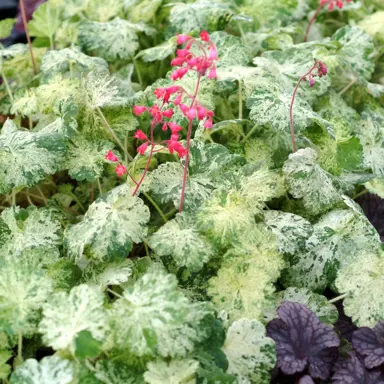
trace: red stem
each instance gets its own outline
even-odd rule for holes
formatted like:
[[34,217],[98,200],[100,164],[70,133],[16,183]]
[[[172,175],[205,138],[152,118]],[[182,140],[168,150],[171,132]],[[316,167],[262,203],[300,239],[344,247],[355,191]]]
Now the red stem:
[[290,121],[291,137],[293,153],[294,152],[298,151],[297,150],[295,139],[295,133],[293,119],[293,107],[297,91],[302,80],[303,80],[307,77],[306,76],[310,75],[312,71],[316,68],[317,64],[317,63],[316,59],[315,62],[312,68],[304,75],[300,78],[294,90],[291,101],[290,108]]
[[152,121],[150,133],[151,141],[151,147],[147,162],[143,173],[138,183],[136,183],[136,186],[134,191],[133,192],[132,196],[135,196],[143,181],[148,171],[152,157],[154,149],[155,144],[154,141],[154,130],[156,123],[154,119]]
[[309,32],[318,15],[326,3],[322,4],[320,4],[318,8],[317,8],[306,29],[304,40],[304,42],[307,42]]
[[[181,213],[182,211],[185,198],[185,195],[186,183],[188,175],[188,171],[190,152],[190,145],[192,130],[192,124],[193,120],[191,118],[189,121],[187,136],[186,157],[184,169],[184,171],[182,189],[179,208],[179,212]],[[195,90],[190,107],[191,109],[195,102],[199,88],[200,85],[201,75],[199,72]]]
[[25,8],[24,4],[24,0],[20,0],[20,8],[25,31],[28,44],[31,58],[32,63],[35,76],[36,74],[37,76],[37,70],[36,63],[34,58],[32,46],[30,37],[29,32],[27,26],[27,20]]

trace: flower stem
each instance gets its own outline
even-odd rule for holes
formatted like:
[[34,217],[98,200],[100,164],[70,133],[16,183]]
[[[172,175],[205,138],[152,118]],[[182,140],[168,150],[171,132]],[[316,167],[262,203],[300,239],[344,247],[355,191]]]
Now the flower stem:
[[[187,136],[186,157],[184,168],[183,181],[182,185],[182,189],[179,208],[179,212],[181,213],[182,211],[185,198],[185,192],[188,173],[189,160],[190,156],[190,146],[192,130],[192,124],[193,120],[191,118],[189,121]],[[195,91],[191,102],[190,107],[191,109],[194,104],[199,90],[200,85],[201,75],[199,72],[198,77],[196,84]]]
[[316,67],[317,63],[316,59],[315,62],[312,68],[304,75],[300,78],[294,90],[291,101],[290,108],[290,121],[291,137],[293,153],[294,152],[298,151],[297,150],[295,139],[295,134],[293,118],[293,107],[297,91],[302,80],[304,80]]
[[368,191],[367,189],[366,189],[364,189],[358,193],[354,196],[353,195],[353,200],[354,200],[363,195],[369,192]]
[[347,292],[328,301],[328,303],[333,303],[343,299],[349,295],[349,292]]
[[318,15],[324,6],[326,4],[322,4],[320,5],[319,5],[317,9],[316,9],[314,14],[309,22],[305,32],[304,42],[307,42],[308,38],[308,35],[310,30]]
[[357,82],[357,77],[354,77],[349,84],[340,91],[338,95],[340,96],[344,94],[347,90]]
[[102,187],[100,181],[100,179],[98,178],[96,179],[99,192],[100,196],[103,194]]
[[48,199],[45,196],[40,187],[37,184],[36,188],[41,196],[42,200],[43,200],[45,205],[49,204],[48,203]]
[[239,80],[239,119],[242,120],[243,116],[243,112],[242,95],[242,82],[243,81]]
[[134,57],[132,58],[134,67],[137,75],[138,81],[139,79],[139,83],[141,87],[142,89],[143,87],[143,83],[140,70]]
[[27,21],[24,3],[24,0],[20,0],[20,8],[23,22],[27,40],[29,48],[31,59],[33,67],[34,75],[37,75],[37,69],[35,60],[32,47],[31,41],[27,25]]
[[11,195],[12,199],[12,205],[15,206],[16,204],[16,193],[15,189],[12,189]]
[[147,199],[153,206],[157,211],[158,212],[165,223],[168,221],[166,216],[159,206],[156,203],[151,197],[150,195],[145,192],[143,192],[144,195]]
[[18,355],[17,355],[20,362],[23,360],[22,354],[23,344],[23,339],[22,332],[19,332],[18,337]]
[[254,132],[258,127],[256,124],[241,141],[241,143],[245,143],[252,135]]
[[13,104],[14,100],[12,92],[9,86],[9,84],[4,72],[4,70],[1,70],[1,75],[9,97],[12,104]]
[[153,154],[154,146],[155,146],[154,139],[154,130],[156,123],[154,119],[153,120],[151,124],[150,134],[151,140],[151,147],[147,162],[144,170],[142,175],[134,190],[132,196],[135,196],[143,181],[148,171]]
[[127,158],[131,161],[133,160],[132,156],[129,154],[124,146],[118,138],[111,126],[110,126],[103,113],[99,107],[96,107],[96,109],[102,120],[106,129],[111,135],[115,141],[119,146]]

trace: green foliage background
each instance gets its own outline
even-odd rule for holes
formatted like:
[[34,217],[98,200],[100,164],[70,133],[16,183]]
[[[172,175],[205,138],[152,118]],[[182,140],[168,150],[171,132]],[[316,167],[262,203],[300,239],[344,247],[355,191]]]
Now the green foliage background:
[[[383,280],[384,268],[380,237],[352,198],[366,189],[384,198],[384,8],[382,1],[366,0],[345,4],[344,9],[320,13],[306,44],[302,42],[306,26],[317,5],[317,0],[207,0],[172,2],[165,0],[49,0],[38,8],[28,26],[39,73],[34,75],[27,45],[0,46],[0,117],[2,124],[0,143],[0,380],[14,384],[138,383],[161,384],[268,383],[276,360],[274,341],[265,336],[265,324],[276,316],[276,308],[284,299],[306,304],[324,323],[335,324],[338,312],[323,294],[326,289],[345,295],[344,310],[358,326],[371,326],[384,316]],[[170,61],[174,56],[177,32],[196,36],[207,29],[218,50],[217,80],[203,80],[198,96],[202,105],[215,110],[214,128],[206,131],[195,125],[184,212],[177,215],[184,163],[164,150],[155,155],[139,197],[132,197],[132,180],[116,177],[113,166],[103,157],[112,148],[136,179],[142,173],[147,159],[136,154],[135,129],[149,133],[148,119],[134,117],[131,106],[155,103],[154,88],[170,85]],[[299,78],[311,67],[315,58],[326,63],[329,72],[311,88],[302,83],[293,109],[299,151],[291,153],[289,123],[290,97]],[[0,21],[0,39],[9,34],[13,20]],[[177,82],[188,90],[194,88],[195,76],[189,75]],[[176,115],[178,121],[186,131],[186,122]],[[166,138],[159,129],[158,140]]]

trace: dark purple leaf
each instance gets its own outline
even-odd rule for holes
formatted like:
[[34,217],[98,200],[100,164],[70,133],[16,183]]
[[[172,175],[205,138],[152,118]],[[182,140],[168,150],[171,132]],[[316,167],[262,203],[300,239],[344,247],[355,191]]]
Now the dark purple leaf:
[[315,384],[311,377],[307,375],[304,376],[300,379],[299,384]]
[[329,377],[332,367],[337,356],[337,348],[340,344],[340,340],[332,327],[321,323],[314,313],[304,305],[298,303],[288,302],[282,302],[277,311],[280,318],[272,320],[268,325],[267,330],[268,336],[272,338],[276,343],[277,357],[277,364],[283,373],[290,375],[301,372],[307,367],[310,375],[314,378],[319,378],[325,380]]
[[352,344],[358,353],[366,357],[364,361],[365,366],[369,369],[378,367],[384,363],[384,321],[379,321],[373,329],[367,327],[363,327],[357,330],[353,333],[352,340]]
[[380,369],[375,369],[370,371],[366,369],[362,360],[358,357],[356,353],[353,352],[349,354],[349,358],[345,360],[338,362],[336,371],[332,378],[332,384],[384,384],[384,377]]

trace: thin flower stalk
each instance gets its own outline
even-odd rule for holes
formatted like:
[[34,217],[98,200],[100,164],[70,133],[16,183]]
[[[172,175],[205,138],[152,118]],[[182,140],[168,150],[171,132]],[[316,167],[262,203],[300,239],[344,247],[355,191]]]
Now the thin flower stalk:
[[315,59],[314,64],[309,71],[302,76],[299,80],[295,87],[291,100],[290,107],[290,126],[291,134],[292,148],[293,152],[297,152],[297,148],[295,138],[295,134],[293,114],[293,109],[296,96],[300,83],[304,80],[308,81],[310,87],[313,87],[315,84],[315,77],[321,77],[327,74],[327,69],[326,65],[322,62]]
[[328,11],[332,11],[335,7],[336,6],[340,9],[342,9],[345,1],[348,3],[353,1],[351,0],[320,0],[319,7],[315,10],[314,14],[310,20],[306,29],[305,33],[304,42],[307,42],[309,33],[311,28],[317,17],[323,8],[327,5]]
[[27,24],[27,19],[25,7],[24,2],[24,0],[20,0],[20,7],[23,23],[26,36],[30,53],[32,63],[33,67],[34,74],[37,75],[37,68],[33,52],[31,40]]

